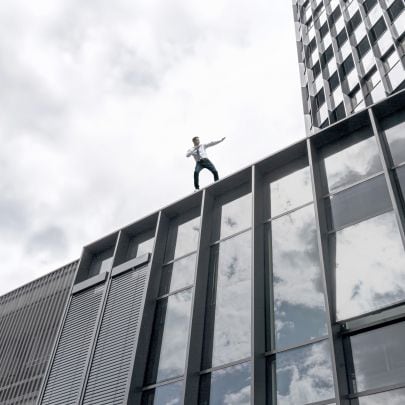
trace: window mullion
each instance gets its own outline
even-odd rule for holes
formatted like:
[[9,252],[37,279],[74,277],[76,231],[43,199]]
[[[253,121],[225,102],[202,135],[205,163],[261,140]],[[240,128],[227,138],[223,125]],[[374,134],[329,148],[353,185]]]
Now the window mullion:
[[327,224],[325,204],[322,194],[322,189],[321,174],[318,154],[310,137],[307,141],[308,158],[311,172],[314,201],[315,216],[319,255],[323,288],[324,288],[326,305],[328,334],[330,339],[333,372],[336,400],[336,405],[347,405],[350,403],[344,398],[348,393],[347,381],[344,364],[344,358],[342,342],[342,338],[338,335],[338,331],[332,327],[332,322],[334,322],[336,317],[336,288],[335,279],[332,274],[329,257],[327,234]]
[[405,218],[401,203],[401,195],[394,177],[394,171],[390,170],[393,165],[391,155],[385,138],[382,133],[381,129],[372,108],[368,109],[373,131],[378,147],[381,158],[382,166],[393,208],[395,216],[397,220],[403,245],[405,246]]

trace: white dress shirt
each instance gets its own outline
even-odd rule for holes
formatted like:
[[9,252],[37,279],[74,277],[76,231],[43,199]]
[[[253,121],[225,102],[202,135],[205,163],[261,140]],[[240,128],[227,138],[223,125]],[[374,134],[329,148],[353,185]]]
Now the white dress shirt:
[[207,153],[206,152],[206,148],[216,145],[222,142],[224,140],[222,139],[223,140],[215,141],[205,144],[201,144],[192,148],[187,151],[186,157],[188,157],[193,156],[196,162],[197,162],[202,159],[207,159],[208,157]]

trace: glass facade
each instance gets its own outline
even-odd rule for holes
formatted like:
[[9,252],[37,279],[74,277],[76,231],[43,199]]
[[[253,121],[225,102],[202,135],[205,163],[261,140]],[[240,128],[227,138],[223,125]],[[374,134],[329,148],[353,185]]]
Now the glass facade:
[[405,265],[405,257],[401,238],[385,177],[382,173],[382,163],[378,150],[377,141],[370,128],[364,128],[348,138],[344,138],[324,147],[321,153],[323,157],[325,201],[328,212],[330,260],[335,279],[336,319],[346,319],[369,312],[404,299],[405,287],[400,276]]
[[184,376],[186,363],[194,285],[196,261],[196,253],[200,231],[200,216],[197,208],[171,219],[168,231],[163,265],[160,272],[160,285],[156,308],[147,369],[145,375],[145,385],[164,383],[153,390],[145,391],[143,402],[156,404],[177,403],[182,394],[184,381],[177,381],[169,384],[168,381]]
[[268,274],[269,283],[268,332],[267,347],[271,354],[268,359],[269,377],[273,376],[272,400],[276,404],[304,404],[335,399],[335,392],[331,370],[331,353],[328,341],[327,319],[325,295],[317,236],[316,219],[313,198],[311,170],[306,159],[300,159],[286,167],[280,174],[270,175],[269,195],[265,204],[270,206],[265,224],[267,231],[269,269]]
[[[225,403],[250,404],[250,387],[251,371],[250,362],[246,360],[251,358],[251,280],[252,250],[252,234],[251,230],[252,216],[252,194],[246,191],[251,187],[246,185],[215,200],[214,214],[216,221],[212,226],[209,270],[210,274],[206,304],[206,325],[202,355],[202,369],[208,371],[201,379],[199,400],[199,404],[221,404]],[[229,364],[242,362],[246,362],[233,367]],[[216,371],[208,372],[210,368],[220,368]]]
[[[383,1],[343,0],[336,1],[330,0],[293,0],[293,6],[299,62],[301,70],[301,82],[308,135],[311,134],[343,118],[383,99],[405,87],[405,73],[403,60],[404,50],[397,38],[403,38],[405,31],[404,1],[398,0],[389,4]],[[340,89],[341,97],[336,101],[336,87]]]

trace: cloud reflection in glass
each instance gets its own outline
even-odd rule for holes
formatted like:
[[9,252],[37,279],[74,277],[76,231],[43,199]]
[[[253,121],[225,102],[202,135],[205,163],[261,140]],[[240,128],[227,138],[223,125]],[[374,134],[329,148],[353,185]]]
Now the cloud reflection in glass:
[[329,191],[335,190],[341,187],[347,186],[374,174],[378,172],[382,171],[382,167],[378,152],[376,141],[373,136],[343,149],[324,159],[324,162]]
[[235,361],[250,356],[251,310],[251,230],[220,243],[217,264],[217,291],[215,313],[212,365],[215,366]]
[[338,232],[330,237],[331,251],[336,251],[334,264],[336,269],[336,302],[338,319],[345,319],[369,312],[405,299],[405,255],[398,228],[393,212],[388,212],[346,228]]
[[180,257],[186,254],[197,250],[197,246],[199,238],[200,224],[200,216],[193,219],[178,226],[177,231],[177,238],[175,243],[174,256],[166,254],[166,260],[169,260],[173,258]]
[[311,205],[272,221],[271,226],[273,288],[274,292],[274,305],[276,334],[275,339],[276,348],[294,345],[321,336],[327,335],[325,305],[325,300],[319,260],[316,232],[314,207]]
[[276,360],[277,396],[277,405],[302,405],[310,403],[329,399],[335,397],[333,380],[330,348],[329,341],[318,343],[298,349],[292,350],[278,354]]
[[279,215],[285,212],[307,203],[313,200],[311,178],[309,167],[306,167],[301,169],[270,183],[271,208],[270,212],[272,217]]
[[193,288],[170,296],[167,301],[167,307],[165,316],[162,320],[163,325],[159,327],[164,327],[156,380],[159,381],[184,374],[188,335]]
[[251,226],[252,216],[252,203],[251,192],[235,200],[233,200],[225,204],[221,208],[220,240],[226,237],[248,228]]
[[211,376],[211,391],[209,405],[246,405],[250,404],[250,394],[251,372],[250,362],[241,364],[213,372]]

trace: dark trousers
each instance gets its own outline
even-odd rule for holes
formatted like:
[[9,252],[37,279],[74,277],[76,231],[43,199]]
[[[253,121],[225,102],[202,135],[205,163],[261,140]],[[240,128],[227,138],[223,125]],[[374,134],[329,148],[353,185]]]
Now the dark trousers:
[[196,189],[199,189],[199,174],[201,170],[205,168],[209,170],[214,176],[214,180],[216,181],[219,179],[217,170],[216,169],[212,162],[208,159],[203,158],[199,160],[196,164],[194,172],[194,185]]

